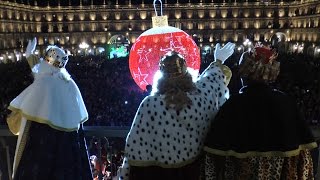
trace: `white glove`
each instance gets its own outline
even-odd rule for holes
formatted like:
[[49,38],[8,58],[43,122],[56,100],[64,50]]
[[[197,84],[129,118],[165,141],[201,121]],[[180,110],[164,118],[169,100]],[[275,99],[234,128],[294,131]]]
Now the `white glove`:
[[27,58],[32,54],[34,53],[36,47],[37,41],[37,39],[35,38],[31,41],[30,39],[27,46],[26,51],[25,53]]
[[222,65],[225,61],[225,60],[229,58],[234,52],[235,44],[230,42],[229,42],[222,48],[220,48],[220,44],[218,42],[216,45],[214,53],[214,59],[215,61],[220,60],[222,61]]

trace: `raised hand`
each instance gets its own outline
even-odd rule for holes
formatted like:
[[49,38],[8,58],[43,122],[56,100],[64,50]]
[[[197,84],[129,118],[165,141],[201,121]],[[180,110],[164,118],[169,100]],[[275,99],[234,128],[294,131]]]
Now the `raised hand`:
[[222,48],[220,48],[220,44],[218,42],[216,45],[214,55],[214,59],[215,61],[217,60],[221,60],[223,64],[227,58],[228,59],[234,52],[235,44],[230,42],[229,42]]
[[26,50],[26,52],[25,53],[27,58],[32,54],[34,53],[37,42],[37,40],[35,37],[33,40],[29,40]]

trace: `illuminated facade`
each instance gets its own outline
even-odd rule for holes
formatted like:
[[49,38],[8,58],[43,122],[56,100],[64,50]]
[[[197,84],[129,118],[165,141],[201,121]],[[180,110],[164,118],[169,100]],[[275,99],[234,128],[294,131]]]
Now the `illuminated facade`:
[[[279,48],[287,52],[300,51],[315,56],[320,56],[320,0],[301,0],[288,3],[281,2],[276,4],[257,2],[246,2],[240,3],[233,0],[228,3],[204,3],[200,0],[200,3],[164,3],[163,9],[169,20],[169,25],[182,29],[194,37],[202,50],[210,53],[215,43],[220,42],[232,41],[237,43],[239,51],[247,45],[243,43],[247,38],[251,41],[279,41]],[[86,42],[94,53],[101,47],[108,43],[111,37],[119,34],[126,37],[132,45],[140,34],[152,26],[151,18],[155,12],[152,4],[133,5],[130,0],[127,5],[116,4],[112,5],[92,5],[41,7],[34,5],[25,5],[7,1],[0,1],[0,61],[22,59],[22,52],[25,48],[28,40],[35,36],[38,38],[38,53],[43,54],[43,47],[48,44],[58,44],[74,53],[82,51],[78,44]]]

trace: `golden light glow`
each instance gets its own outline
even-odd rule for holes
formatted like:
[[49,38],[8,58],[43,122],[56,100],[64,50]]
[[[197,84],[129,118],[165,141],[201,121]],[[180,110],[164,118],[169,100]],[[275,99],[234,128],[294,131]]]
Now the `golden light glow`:
[[272,11],[274,10],[270,9],[266,9],[266,13],[267,17],[270,17],[268,18],[272,17],[273,12]]
[[221,22],[221,27],[222,29],[226,29],[226,22],[224,21]]
[[41,26],[42,25],[38,24],[36,26],[36,32],[41,32]]
[[296,33],[296,39],[294,40],[299,40],[297,41],[301,40],[301,34],[300,33]]
[[54,40],[53,37],[50,37],[48,41],[49,44],[53,45],[54,44]]
[[302,22],[301,21],[297,21],[297,27],[301,28],[302,26]]
[[209,42],[213,42],[213,35],[210,35]]
[[101,16],[103,20],[107,20],[109,14],[105,12],[103,12],[102,11]]
[[187,29],[190,29],[188,30],[193,29],[193,23],[192,22],[188,22],[187,27]]
[[181,17],[181,11],[179,10],[178,9],[175,13],[175,17],[176,19],[180,19]]
[[258,21],[254,21],[254,28],[259,29],[260,27],[260,22]]
[[91,37],[91,40],[93,44],[97,44],[98,40],[97,37]]
[[261,12],[260,9],[256,9],[255,12],[255,17],[260,17],[261,16]]
[[96,31],[96,27],[97,27],[96,23],[91,23],[90,26],[91,31]]
[[95,19],[96,21],[96,13],[92,12],[91,12],[89,16],[90,16],[90,20],[94,21]]
[[146,26],[145,23],[142,23],[141,26],[141,30],[144,31],[146,30]]
[[74,25],[73,24],[69,24],[68,27],[68,31],[73,32],[74,30]]
[[147,12],[145,11],[140,11],[140,18],[144,20],[144,18],[145,20],[147,16]]
[[238,40],[238,34],[234,34],[233,39],[233,41],[237,42]]
[[73,21],[74,17],[75,16],[71,13],[69,13],[67,14],[67,18],[69,21]]
[[103,36],[99,38],[101,43],[104,43],[102,44],[106,43],[106,38],[107,37]]
[[115,18],[116,20],[120,20],[121,18],[121,13],[119,12],[115,12]]
[[71,45],[72,44],[76,44],[76,40],[75,37],[71,37],[70,40]]
[[232,15],[234,18],[238,17],[239,11],[238,9],[233,9]]
[[[23,20],[27,20],[27,16],[28,18],[27,13],[23,12],[22,16]],[[32,20],[31,19],[31,21],[32,21]]]
[[313,42],[317,42],[318,36],[318,34],[313,34],[312,36],[312,40]]
[[57,16],[57,20],[61,22],[63,19],[63,14],[62,13],[58,13]]
[[60,44],[63,45],[65,45],[65,39],[63,38],[60,39]]
[[259,33],[255,33],[254,36],[254,41],[259,41],[260,39],[260,34]]
[[227,36],[228,35],[224,34],[222,36],[222,41],[227,41]]
[[243,16],[247,18],[248,16],[249,18],[250,13],[249,9],[244,9]]
[[204,24],[202,23],[198,23],[198,29],[200,30],[204,29]]
[[128,19],[131,20],[134,18],[134,14],[133,13],[129,13],[128,15]]
[[211,29],[215,29],[216,27],[216,23],[214,22],[210,22],[209,27]]
[[62,32],[62,30],[63,24],[58,24],[58,31],[61,32]]
[[130,42],[135,43],[135,42],[137,38],[136,36],[132,36],[131,35]]
[[11,10],[7,10],[7,15],[8,19],[12,19],[12,11]]
[[50,13],[46,13],[45,18],[46,16],[46,20],[50,22],[51,20],[52,22],[52,15]]
[[247,29],[248,27],[249,29],[249,22],[248,21],[244,21],[243,24],[243,28]]
[[16,12],[15,16],[17,21],[18,20],[20,19],[20,13],[18,12]]
[[284,9],[279,9],[279,17],[284,17],[285,13]]
[[203,18],[204,16],[204,10],[199,10],[198,12],[198,16],[199,18]]
[[236,21],[235,20],[232,24],[232,28],[235,29],[239,28],[238,27],[238,22]]
[[85,25],[84,24],[80,24],[80,31],[84,31],[85,29]]
[[[5,24],[1,24],[1,29],[0,30],[1,32],[5,32]],[[0,44],[1,44],[1,43],[0,42]]]
[[117,23],[115,24],[115,28],[117,31],[121,31],[122,29],[123,24],[121,23]]
[[187,12],[187,16],[189,19],[193,17],[193,10],[187,10],[186,14]]
[[310,43],[312,40],[312,34],[308,34],[307,38]]
[[83,12],[78,15],[80,20],[83,21],[85,18],[85,14]]
[[228,13],[227,9],[222,9],[221,12],[221,16],[222,18],[226,18],[227,17],[227,13]]

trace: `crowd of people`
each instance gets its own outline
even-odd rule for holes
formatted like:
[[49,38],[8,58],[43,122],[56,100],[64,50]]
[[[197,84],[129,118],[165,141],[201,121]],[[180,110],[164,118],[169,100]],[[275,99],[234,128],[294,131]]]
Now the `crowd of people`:
[[[78,85],[89,113],[89,120],[83,125],[92,126],[130,126],[136,111],[142,99],[148,94],[140,89],[134,82],[129,71],[128,58],[119,58],[115,60],[107,60],[98,56],[75,57],[71,56],[66,68],[67,68],[72,77]],[[301,54],[294,54],[290,55],[279,55],[279,60],[281,63],[281,72],[275,85],[281,90],[295,97],[309,124],[314,125],[320,124],[320,60],[305,56]],[[0,77],[0,82],[3,86],[0,86],[0,124],[5,126],[5,121],[9,111],[7,108],[10,101],[20,92],[25,88],[32,83],[33,79],[31,72],[26,61],[23,60],[18,62],[0,63],[0,70],[2,73]],[[241,82],[236,73],[233,73],[229,86],[231,95],[238,92],[241,86]],[[241,54],[234,53],[226,63],[231,68],[233,72],[237,71],[237,62]],[[200,71],[201,72],[210,62],[202,63]]]
[[145,93],[138,88],[131,77],[128,64],[128,58],[119,58],[116,60],[101,60],[100,57],[90,56],[92,57],[75,57],[70,60],[67,68],[73,78],[77,83],[84,99],[89,113],[90,120],[84,125],[97,126],[131,126],[131,121],[140,102],[145,95]]

